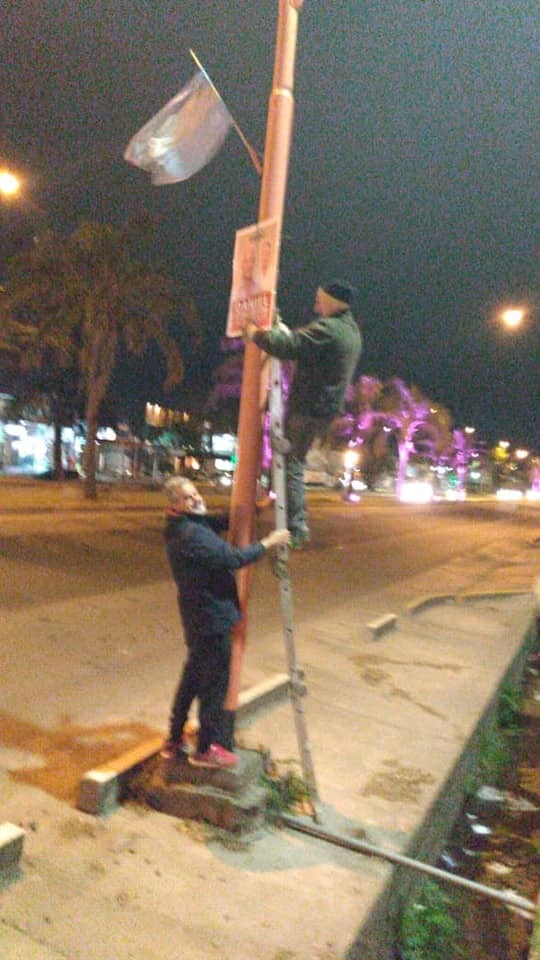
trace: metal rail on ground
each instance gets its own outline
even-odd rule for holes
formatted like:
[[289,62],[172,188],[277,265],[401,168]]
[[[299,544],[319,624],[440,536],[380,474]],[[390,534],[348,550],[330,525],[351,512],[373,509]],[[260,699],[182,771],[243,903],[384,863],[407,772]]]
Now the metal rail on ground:
[[536,904],[510,891],[503,891],[495,889],[414,859],[360,840],[355,840],[303,821],[289,814],[282,813],[279,818],[286,826],[311,836],[355,852],[380,858],[397,865],[415,870],[447,883],[466,888],[479,895],[499,901],[512,908],[526,913],[529,918],[533,920],[538,908]]

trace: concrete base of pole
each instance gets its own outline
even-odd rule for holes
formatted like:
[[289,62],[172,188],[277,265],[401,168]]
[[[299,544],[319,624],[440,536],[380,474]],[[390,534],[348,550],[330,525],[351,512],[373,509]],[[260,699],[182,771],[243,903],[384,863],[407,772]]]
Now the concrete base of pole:
[[[139,768],[158,753],[164,741],[165,737],[156,737],[143,742],[133,749],[98,768],[86,772],[79,786],[78,808],[85,812],[96,815],[107,815],[114,812],[124,795],[126,785]],[[276,674],[240,693],[237,711],[226,711],[231,743],[228,749],[234,749],[234,728],[246,728],[256,717],[267,712],[288,698],[290,682],[287,674]],[[217,771],[222,776],[224,771]]]
[[155,757],[131,784],[134,794],[155,810],[180,818],[202,821],[235,833],[250,831],[258,827],[264,822],[269,791],[262,785],[263,761],[259,752],[248,750],[238,750],[239,762],[237,767],[232,769],[217,769],[192,766],[187,760],[167,761]]

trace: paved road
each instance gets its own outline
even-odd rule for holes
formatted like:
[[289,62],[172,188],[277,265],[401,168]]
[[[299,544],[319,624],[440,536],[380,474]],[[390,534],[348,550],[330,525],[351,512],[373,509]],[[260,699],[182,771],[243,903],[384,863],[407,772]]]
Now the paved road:
[[[23,721],[56,724],[60,713],[79,723],[106,723],[112,716],[163,730],[182,651],[174,591],[165,560],[162,539],[162,496],[157,492],[104,496],[95,507],[80,503],[72,490],[49,503],[43,490],[10,500],[4,491],[1,518],[0,583],[3,710]],[[315,630],[319,618],[352,616],[358,623],[359,637],[370,620],[389,611],[399,614],[415,595],[490,586],[531,589],[530,562],[536,555],[540,530],[540,507],[504,506],[490,502],[410,507],[383,497],[366,496],[359,505],[347,505],[335,493],[310,491],[313,542],[305,552],[291,554],[296,630],[300,643]],[[244,687],[285,669],[277,586],[268,560],[255,567],[250,594],[248,641],[257,654],[245,660]],[[271,511],[259,521],[260,531],[271,524]]]
[[[334,493],[310,491],[313,542],[305,554],[292,556],[295,595],[299,604],[297,611],[313,609],[313,604],[332,602],[323,589],[314,589],[313,578],[321,575],[316,559],[324,552],[339,572],[344,593],[362,597],[406,582],[412,576],[428,575],[442,564],[461,563],[484,573],[492,564],[498,564],[527,542],[532,545],[540,536],[540,505],[502,505],[493,500],[455,504],[442,503],[424,507],[402,505],[389,498],[366,496],[359,505],[347,505]],[[168,577],[161,536],[162,508],[160,493],[150,492],[131,506],[127,494],[120,504],[106,498],[93,510],[86,504],[79,509],[74,496],[48,510],[42,499],[35,509],[29,495],[18,509],[9,509],[9,496],[0,507],[0,604],[4,610],[70,598],[83,597],[162,581]],[[271,524],[271,512],[258,523],[261,530]]]

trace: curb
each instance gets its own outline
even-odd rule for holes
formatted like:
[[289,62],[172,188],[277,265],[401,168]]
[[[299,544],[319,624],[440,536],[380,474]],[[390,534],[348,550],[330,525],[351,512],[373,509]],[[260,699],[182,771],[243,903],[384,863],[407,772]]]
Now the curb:
[[7,821],[0,825],[0,886],[10,882],[17,877],[19,870],[19,864],[22,853],[24,838],[26,834],[23,829]]
[[471,602],[501,598],[509,598],[519,596],[527,596],[531,591],[517,589],[513,590],[471,591],[454,594],[444,594],[426,595],[416,599],[406,605],[407,613],[412,616],[417,613],[432,606],[440,604],[460,602]]
[[500,590],[472,592],[466,592],[458,594],[458,599],[464,602],[502,598],[511,598],[511,597],[532,595],[532,591],[522,590],[514,589],[516,590]]
[[241,729],[247,726],[257,716],[288,700],[290,691],[290,677],[286,674],[277,674],[255,685],[240,693],[236,715],[237,727]]
[[455,594],[437,594],[433,595],[425,595],[407,604],[406,607],[407,613],[411,616],[422,611],[423,610],[435,605],[455,602],[456,598]]
[[395,627],[397,622],[397,615],[389,613],[381,616],[378,618],[367,623],[368,628],[376,639]]
[[163,744],[164,737],[156,736],[139,744],[134,748],[106,763],[85,773],[80,783],[77,807],[85,813],[105,815],[114,811],[121,799],[128,775],[157,752]]

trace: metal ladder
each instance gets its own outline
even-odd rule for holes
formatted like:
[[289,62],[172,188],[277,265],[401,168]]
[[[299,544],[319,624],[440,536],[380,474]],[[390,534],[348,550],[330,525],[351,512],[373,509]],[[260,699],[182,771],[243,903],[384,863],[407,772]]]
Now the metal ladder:
[[[289,569],[289,547],[283,546],[278,549],[274,570],[279,581],[280,597],[286,653],[290,682],[290,697],[292,706],[303,777],[309,791],[314,811],[314,817],[317,821],[317,812],[315,804],[319,798],[309,739],[303,702],[307,689],[304,679],[304,671],[297,659],[294,632],[293,603],[292,586]],[[281,364],[276,358],[270,357],[270,391],[269,395],[270,429],[272,452],[272,479],[275,496],[275,528],[285,528],[287,523],[286,472],[286,455],[290,446],[283,430],[283,402]]]

